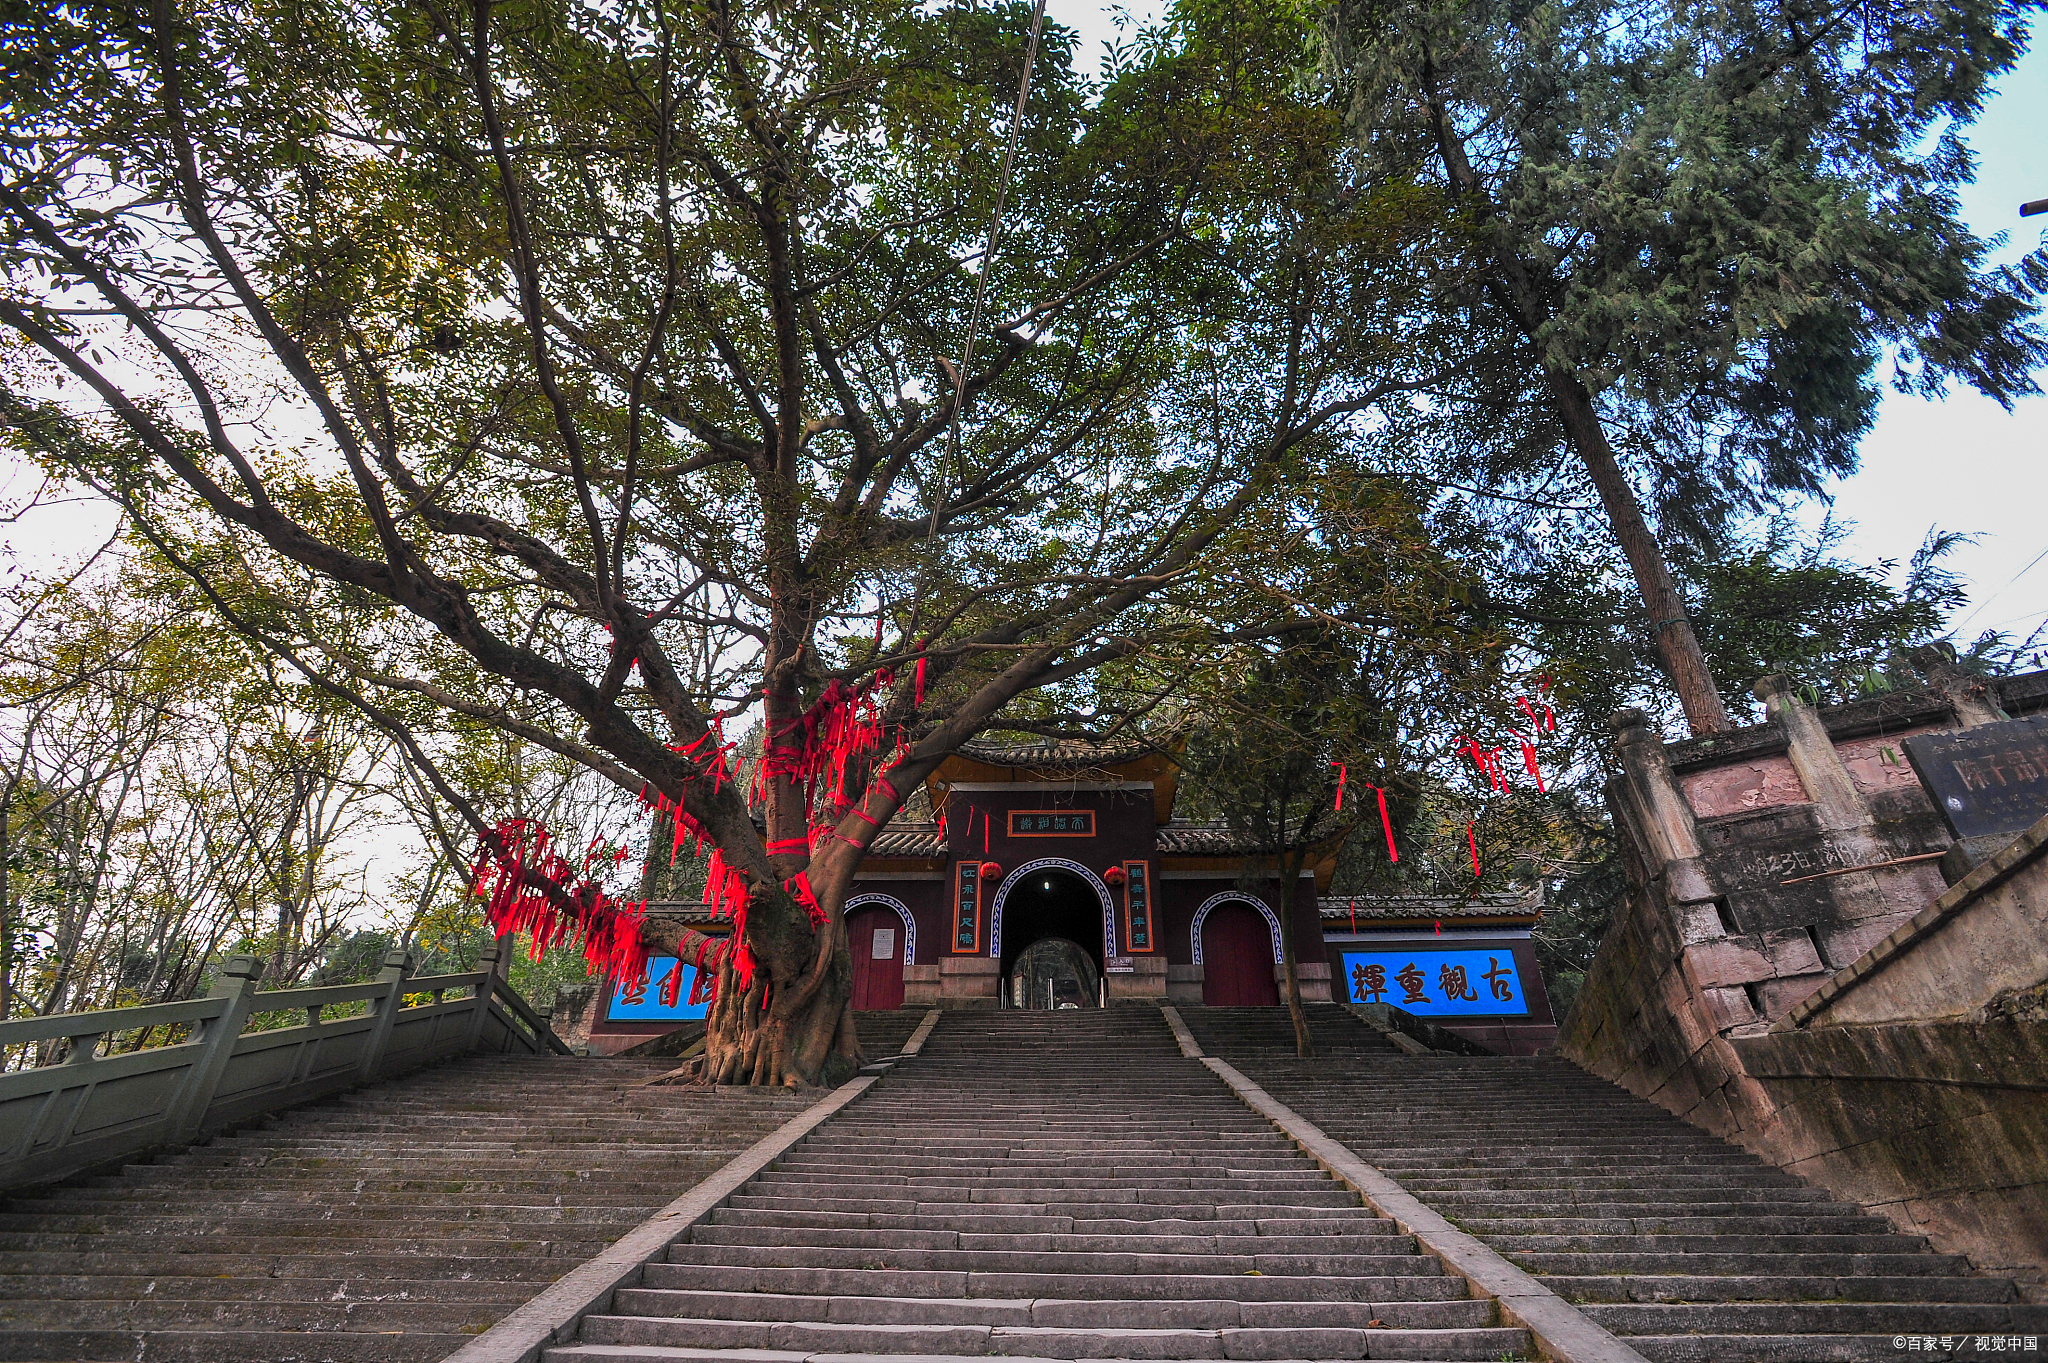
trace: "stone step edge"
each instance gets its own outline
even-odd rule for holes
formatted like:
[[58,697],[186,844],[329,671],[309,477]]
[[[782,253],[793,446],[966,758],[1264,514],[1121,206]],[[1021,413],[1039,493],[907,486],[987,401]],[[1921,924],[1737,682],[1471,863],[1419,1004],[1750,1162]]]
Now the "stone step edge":
[[[549,1348],[572,1344],[584,1317],[609,1310],[616,1289],[637,1285],[645,1266],[779,1157],[873,1086],[882,1075],[861,1073],[781,1125],[686,1192],[448,1356],[443,1363],[537,1363]],[[915,1056],[939,1019],[939,1009],[929,1010],[901,1054]]]
[[1184,1057],[1202,1063],[1254,1111],[1263,1116],[1341,1184],[1358,1194],[1379,1215],[1393,1219],[1401,1232],[1412,1235],[1423,1252],[1441,1260],[1446,1272],[1466,1279],[1474,1295],[1496,1302],[1504,1323],[1527,1329],[1543,1358],[1552,1363],[1649,1363],[1644,1357],[1524,1271],[1420,1201],[1402,1185],[1270,1095],[1226,1061],[1204,1055],[1177,1009],[1168,1003],[1159,1008]]

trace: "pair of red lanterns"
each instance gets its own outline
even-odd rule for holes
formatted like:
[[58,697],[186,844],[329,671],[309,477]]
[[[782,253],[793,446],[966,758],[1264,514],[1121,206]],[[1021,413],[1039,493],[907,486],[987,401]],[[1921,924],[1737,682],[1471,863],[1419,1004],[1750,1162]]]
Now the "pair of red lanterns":
[[[1003,873],[1001,865],[993,860],[986,860],[980,863],[979,872],[981,880],[997,880]],[[1122,885],[1126,878],[1126,872],[1121,865],[1112,865],[1103,872],[1102,878],[1105,883],[1112,886]]]

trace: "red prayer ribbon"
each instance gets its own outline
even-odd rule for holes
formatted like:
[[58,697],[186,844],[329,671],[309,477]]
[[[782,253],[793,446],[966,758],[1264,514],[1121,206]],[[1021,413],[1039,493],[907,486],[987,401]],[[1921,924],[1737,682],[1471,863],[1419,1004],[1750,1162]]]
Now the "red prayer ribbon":
[[1383,788],[1374,786],[1378,801],[1378,808],[1382,823],[1391,862],[1398,863],[1398,856]]
[[1345,764],[1338,763],[1338,777],[1335,802],[1335,811],[1341,811],[1343,804],[1344,793],[1347,776],[1347,768]]
[[1468,846],[1471,852],[1472,863],[1476,879],[1481,876],[1480,864],[1476,848],[1476,840],[1473,823],[1468,822]]

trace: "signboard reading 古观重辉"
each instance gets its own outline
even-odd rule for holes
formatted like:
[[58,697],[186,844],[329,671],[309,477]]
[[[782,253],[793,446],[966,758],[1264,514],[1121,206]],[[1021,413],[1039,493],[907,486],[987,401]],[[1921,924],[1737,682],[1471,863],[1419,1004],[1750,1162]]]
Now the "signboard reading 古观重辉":
[[2048,721],[2027,717],[1953,732],[1919,735],[1905,739],[1902,745],[1920,781],[1958,839],[2000,835],[2018,836],[2048,812]]
[[662,986],[677,963],[674,957],[656,957],[649,960],[646,973],[638,977],[616,982],[607,1013],[608,1021],[683,1021],[705,1019],[708,1011],[708,1001],[690,1002],[696,971],[694,966],[684,964],[673,1006],[662,1003]]
[[1512,953],[1497,948],[1472,950],[1352,951],[1343,952],[1344,979],[1352,1002],[1387,1004],[1417,1016],[1483,1016],[1526,1015],[1529,1011]]

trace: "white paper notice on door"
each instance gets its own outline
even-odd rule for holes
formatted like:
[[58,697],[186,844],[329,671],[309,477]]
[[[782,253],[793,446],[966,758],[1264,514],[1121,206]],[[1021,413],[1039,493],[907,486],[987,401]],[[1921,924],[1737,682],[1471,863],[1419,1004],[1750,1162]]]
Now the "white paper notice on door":
[[894,928],[878,928],[873,931],[871,958],[879,960],[893,959],[896,933]]

